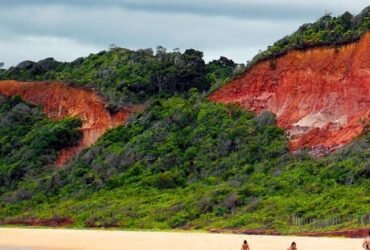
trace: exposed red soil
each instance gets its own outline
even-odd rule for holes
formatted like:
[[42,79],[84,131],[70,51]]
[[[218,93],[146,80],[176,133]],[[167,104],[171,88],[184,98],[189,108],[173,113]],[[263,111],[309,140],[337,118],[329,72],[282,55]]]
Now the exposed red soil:
[[[304,236],[321,237],[319,236],[326,237],[336,237],[359,238],[363,238],[367,236],[369,231],[370,231],[370,228],[366,229],[356,229],[339,231],[317,232],[292,233],[290,234],[293,235]],[[279,232],[271,230],[257,229],[209,229],[208,231],[212,233],[232,233],[237,234],[258,235],[281,235]]]
[[336,48],[330,47],[313,48],[304,51],[300,50],[291,51],[281,57],[261,62],[252,68],[240,77],[235,79],[211,95],[209,99],[216,102],[229,103],[236,103],[246,109],[253,110],[258,113],[264,110],[274,112],[277,116],[278,125],[289,132],[291,139],[291,150],[307,147],[321,151],[320,149],[333,150],[349,142],[364,131],[365,125],[370,119],[370,31],[357,42]]
[[91,90],[72,87],[62,83],[54,82],[21,82],[6,80],[0,82],[0,93],[7,96],[11,96],[18,95],[26,101],[36,105],[40,105],[49,118],[56,120],[61,119],[67,116],[79,116],[83,121],[82,131],[84,136],[78,146],[62,150],[59,154],[56,163],[59,167],[64,164],[83,149],[93,144],[107,129],[115,127],[123,123],[128,116],[138,108],[136,107],[129,107],[125,110],[115,113],[110,113],[105,104],[100,97]]
[[35,226],[42,226],[57,227],[61,227],[74,224],[74,222],[72,218],[66,217],[53,217],[49,219],[27,218],[29,219],[15,219],[6,221],[4,224],[9,225],[16,225]]

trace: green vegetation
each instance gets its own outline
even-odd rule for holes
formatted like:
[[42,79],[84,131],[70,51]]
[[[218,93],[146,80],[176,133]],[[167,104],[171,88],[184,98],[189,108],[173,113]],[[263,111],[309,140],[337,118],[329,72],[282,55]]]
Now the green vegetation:
[[51,121],[42,113],[38,107],[25,103],[17,96],[10,99],[0,95],[0,193],[4,194],[1,199],[5,202],[21,199],[26,199],[32,197],[33,193],[41,190],[33,190],[38,181],[37,176],[45,176],[44,172],[50,172],[50,168],[56,159],[59,150],[75,145],[81,137],[81,133],[78,129],[81,125],[81,120],[74,118],[68,118],[58,121]]
[[92,54],[85,58],[79,58],[70,63],[63,63],[55,61],[51,57],[35,63],[30,61],[24,61],[17,66],[0,73],[0,79],[37,80],[56,80],[65,82],[75,86],[90,87],[96,89],[104,98],[113,111],[132,103],[141,103],[155,97],[166,97],[185,92],[192,88],[196,88],[201,91],[206,91],[210,89],[211,84],[218,86],[231,78],[235,75],[243,71],[244,67],[224,57],[206,64],[203,59],[203,53],[190,48],[183,53],[176,50],[172,52],[166,52],[166,48],[158,47],[155,55],[152,49],[143,49],[135,51],[116,47],[111,47],[110,51],[103,51],[97,54]]
[[366,215],[370,210],[370,170],[369,132],[334,155],[318,159],[313,158],[304,152],[294,156],[287,152],[287,140],[282,130],[274,126],[274,114],[264,113],[257,117],[253,113],[244,111],[234,106],[227,106],[206,101],[193,88],[186,99],[179,97],[155,101],[150,109],[133,117],[127,124],[109,131],[95,145],[79,154],[77,158],[62,169],[47,169],[39,182],[32,182],[37,192],[30,196],[0,202],[0,218],[49,218],[55,215],[72,217],[77,226],[117,226],[125,228],[165,229],[176,228],[205,229],[215,227],[238,228],[265,228],[278,230],[282,232],[308,230],[318,225],[312,223],[297,228],[293,221],[294,217],[307,221],[335,218],[355,218],[349,221],[341,221],[332,228],[357,226],[357,216]]
[[331,14],[326,14],[314,23],[303,24],[296,32],[281,39],[276,42],[266,50],[257,54],[247,65],[247,68],[250,68],[257,63],[264,60],[278,57],[293,49],[305,49],[320,46],[337,46],[357,41],[360,37],[368,31],[370,27],[370,7],[366,7],[359,15],[355,16],[348,12],[346,12],[340,16],[336,17],[332,17]]

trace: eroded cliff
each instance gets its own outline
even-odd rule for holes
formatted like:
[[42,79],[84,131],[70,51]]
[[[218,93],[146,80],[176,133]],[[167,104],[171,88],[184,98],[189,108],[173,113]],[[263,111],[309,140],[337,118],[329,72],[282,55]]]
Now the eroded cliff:
[[109,128],[117,126],[123,122],[136,107],[132,107],[116,113],[110,113],[101,98],[91,90],[70,87],[62,83],[50,82],[20,82],[7,80],[5,81],[0,81],[0,93],[7,96],[11,96],[18,95],[26,101],[36,105],[40,105],[49,118],[54,119],[61,119],[67,116],[79,116],[83,121],[82,131],[83,133],[83,138],[78,146],[66,149],[61,151],[56,162],[57,165],[62,165],[83,149],[95,143],[100,136]]
[[216,102],[229,103],[238,103],[241,107],[259,112],[266,110],[273,112],[277,115],[278,125],[289,132],[291,139],[291,150],[308,147],[318,154],[344,145],[363,132],[370,118],[370,31],[357,42],[336,48],[330,47],[315,48],[302,51],[290,51],[286,55],[259,63],[240,77],[232,81],[211,95],[209,99]]

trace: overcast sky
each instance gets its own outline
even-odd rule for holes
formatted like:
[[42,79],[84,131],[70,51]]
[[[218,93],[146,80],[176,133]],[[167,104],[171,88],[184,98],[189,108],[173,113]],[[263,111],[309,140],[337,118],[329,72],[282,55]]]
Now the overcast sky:
[[3,61],[7,67],[14,65],[24,60],[38,60],[48,57],[53,57],[58,60],[67,61],[106,49],[112,44],[132,49],[155,47],[160,44],[168,49],[179,48],[183,51],[187,48],[195,48],[204,52],[206,60],[216,59],[221,55],[227,56],[237,62],[246,62],[260,49],[264,49],[278,39],[293,32],[302,24],[306,22],[314,22],[327,11],[337,16],[347,10],[356,14],[369,4],[369,0],[258,0],[0,0],[0,62]]

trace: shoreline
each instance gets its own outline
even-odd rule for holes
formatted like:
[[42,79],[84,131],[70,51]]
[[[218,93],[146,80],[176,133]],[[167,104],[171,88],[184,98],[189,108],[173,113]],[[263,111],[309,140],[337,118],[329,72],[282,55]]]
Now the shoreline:
[[250,229],[216,229],[207,230],[211,233],[230,233],[234,234],[253,235],[258,235],[281,236],[295,236],[318,237],[334,237],[355,238],[353,239],[359,238],[363,238],[367,237],[370,230],[370,228],[348,229],[339,230],[331,231],[312,231],[294,232],[286,234],[281,233],[277,231],[272,230]]
[[241,241],[248,240],[252,250],[273,249],[286,249],[292,241],[296,241],[300,250],[307,250],[311,249],[320,250],[332,249],[341,250],[353,250],[361,248],[362,239],[294,236],[245,235],[221,233],[217,234],[205,232],[181,231],[173,231],[169,232],[157,231],[133,231],[109,230],[61,228],[54,229],[38,228],[22,228],[10,227],[8,228],[0,227],[0,248],[44,250],[65,250],[69,249],[80,250],[120,249],[131,250],[141,249],[164,250],[186,250],[190,249],[199,250],[209,249],[216,250],[224,250],[240,249]]
[[368,232],[370,232],[370,227],[359,228],[353,229],[343,229],[323,231],[295,231],[284,233],[275,230],[267,229],[253,229],[231,228],[220,228],[198,229],[143,229],[112,227],[81,227],[70,225],[53,226],[49,225],[38,225],[16,224],[0,224],[0,228],[34,229],[55,229],[78,230],[82,230],[113,231],[136,232],[165,232],[172,233],[170,232],[189,233],[198,233],[221,234],[249,235],[272,236],[295,236],[318,237],[330,237],[359,238],[364,238],[368,236]]

